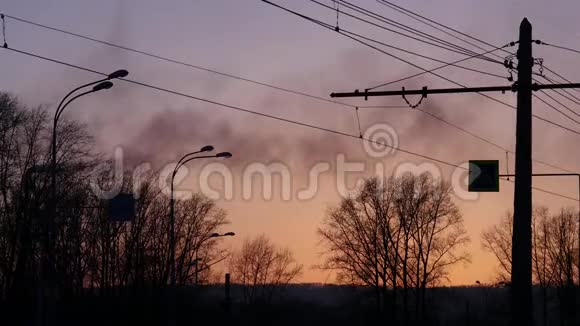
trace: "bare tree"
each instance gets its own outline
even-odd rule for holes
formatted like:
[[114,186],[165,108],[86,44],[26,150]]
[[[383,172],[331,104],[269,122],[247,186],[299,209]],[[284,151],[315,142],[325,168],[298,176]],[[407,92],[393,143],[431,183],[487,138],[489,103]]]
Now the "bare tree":
[[431,179],[426,173],[419,176],[408,175],[398,178],[390,178],[383,180],[375,178],[367,179],[361,189],[350,197],[343,199],[338,207],[330,208],[322,227],[318,230],[326,249],[326,259],[323,267],[337,271],[342,280],[348,280],[374,288],[377,305],[379,309],[387,302],[387,289],[393,289],[391,301],[391,315],[396,317],[398,288],[402,288],[404,318],[409,316],[410,291],[414,290],[416,311],[424,318],[426,288],[445,280],[450,266],[462,262],[469,262],[469,256],[462,248],[469,240],[463,225],[463,219],[458,209],[451,199],[449,184]]
[[[578,236],[576,232],[578,224],[577,212],[571,209],[562,210],[559,214],[551,215],[546,207],[534,207],[533,213],[532,240],[533,278],[535,282],[541,285],[552,285],[561,286],[574,283],[577,256]],[[511,278],[511,255],[513,220],[513,214],[509,211],[499,222],[482,233],[482,245],[484,249],[493,254],[498,262],[500,269],[498,279],[508,282]]]
[[499,264],[498,281],[505,282],[509,282],[511,279],[511,258],[513,226],[513,213],[507,212],[497,225],[494,225],[482,233],[482,247],[487,251],[494,255]]
[[280,293],[288,284],[301,274],[302,266],[296,262],[291,251],[286,248],[277,248],[265,235],[261,235],[253,239],[246,239],[241,249],[237,252],[233,253],[230,263],[230,268],[234,282],[241,284],[243,288],[244,303],[253,304],[260,302],[269,304],[275,295]]
[[[532,271],[533,281],[543,288],[543,312],[544,324],[547,324],[548,302],[547,287],[553,287],[557,289],[560,312],[560,318],[563,322],[574,320],[574,295],[573,287],[577,268],[578,224],[578,212],[571,209],[564,209],[557,214],[551,215],[546,207],[535,207],[533,211],[532,240]],[[482,233],[482,244],[483,248],[493,254],[498,262],[500,269],[498,277],[500,281],[509,282],[511,278],[511,256],[513,215],[508,212],[498,223]]]

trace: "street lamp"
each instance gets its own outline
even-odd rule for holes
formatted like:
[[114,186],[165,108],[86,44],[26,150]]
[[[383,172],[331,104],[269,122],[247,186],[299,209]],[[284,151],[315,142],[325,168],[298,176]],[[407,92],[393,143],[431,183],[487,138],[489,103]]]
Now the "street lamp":
[[[110,79],[116,79],[125,77],[129,74],[127,70],[117,70],[109,75],[105,78],[79,86],[71,91],[62,99],[55,112],[53,123],[53,127],[51,149],[52,182],[52,190],[53,200],[56,200],[56,148],[57,126],[59,118],[66,107],[73,101],[79,97],[103,90],[109,89],[114,86]],[[90,86],[93,86],[91,90],[79,94],[67,101],[68,98],[74,93],[79,90]]]
[[[79,86],[68,93],[60,102],[55,112],[53,123],[51,150],[51,199],[52,208],[51,210],[52,216],[45,221],[44,240],[44,249],[42,273],[45,283],[47,282],[47,278],[52,276],[49,270],[51,265],[52,254],[51,241],[53,223],[56,218],[57,199],[56,192],[56,182],[57,164],[56,160],[57,142],[57,126],[59,118],[66,107],[72,102],[78,98],[88,94],[112,88],[113,84],[110,80],[126,77],[128,74],[128,70],[117,70],[109,75],[105,78]],[[93,86],[91,90],[80,93],[76,95],[67,101],[68,98],[76,92],[89,86]],[[48,284],[44,285],[45,291]],[[45,303],[43,302],[41,306]]]
[[[232,154],[228,152],[223,152],[213,155],[193,156],[196,154],[213,151],[214,147],[209,145],[203,147],[198,151],[192,152],[185,155],[179,160],[171,175],[170,196],[170,270],[170,278],[171,288],[176,286],[175,256],[175,227],[174,204],[175,204],[174,197],[174,178],[180,168],[187,163],[195,159],[210,158],[228,158],[232,157]],[[213,233],[211,236],[215,237]]]
[[[69,92],[61,101],[55,112],[53,123],[51,151],[51,188],[53,209],[52,211],[53,215],[52,219],[48,223],[46,244],[49,251],[50,241],[50,227],[54,218],[56,218],[56,176],[57,164],[56,160],[57,142],[57,126],[59,118],[67,106],[76,99],[85,95],[103,90],[110,89],[114,84],[109,80],[125,77],[129,74],[127,70],[118,70],[110,74],[106,78],[82,85]],[[93,86],[91,90],[78,94],[67,101],[68,98],[74,93],[79,90],[90,86]]]
[[203,239],[198,245],[195,251],[195,283],[197,286],[198,282],[199,264],[200,259],[198,257],[198,251],[200,247],[201,247],[203,243],[212,238],[224,237],[229,236],[235,236],[235,232],[228,232],[223,234],[215,233],[210,234],[207,238]]

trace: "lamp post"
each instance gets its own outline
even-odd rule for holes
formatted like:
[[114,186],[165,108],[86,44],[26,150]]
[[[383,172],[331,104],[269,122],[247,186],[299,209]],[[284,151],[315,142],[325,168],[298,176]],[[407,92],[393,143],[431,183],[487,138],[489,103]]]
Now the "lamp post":
[[[57,166],[56,168],[57,136],[57,126],[59,118],[67,106],[72,102],[78,98],[92,93],[111,88],[114,84],[109,80],[126,77],[128,74],[128,70],[117,70],[109,75],[105,78],[79,86],[71,91],[62,99],[55,112],[53,123],[51,150],[51,187],[53,207],[53,220],[56,216],[56,174]],[[67,100],[74,92],[93,85],[92,89],[76,95],[67,101]],[[50,236],[50,231],[48,235]]]
[[169,323],[172,326],[176,324],[176,310],[175,306],[176,302],[176,281],[175,258],[175,227],[174,204],[175,204],[174,197],[174,178],[180,168],[187,163],[192,160],[206,158],[229,158],[233,155],[228,152],[223,152],[213,155],[193,156],[197,154],[205,152],[210,152],[214,150],[213,146],[208,145],[197,151],[186,154],[179,160],[171,175],[170,196],[170,231],[169,229],[170,239],[169,243],[170,249],[170,273],[171,297]]
[[[62,99],[55,112],[53,123],[51,150],[51,162],[50,166],[51,174],[51,215],[45,220],[44,233],[44,249],[42,273],[45,283],[43,287],[46,291],[48,287],[47,281],[52,280],[53,274],[50,270],[52,265],[52,242],[53,224],[56,217],[57,206],[56,185],[57,161],[57,126],[59,118],[66,107],[72,102],[78,98],[92,93],[111,88],[114,84],[109,80],[126,77],[128,74],[128,70],[117,70],[109,75],[105,78],[79,86],[71,91]],[[93,85],[91,90],[86,91],[76,95],[69,99],[68,98],[76,92],[82,89]],[[45,315],[46,318],[46,310]]]
[[196,286],[198,284],[199,264],[200,259],[198,257],[198,253],[199,249],[203,244],[203,243],[212,238],[215,238],[229,236],[235,236],[235,232],[226,232],[228,233],[221,234],[217,233],[213,233],[209,236],[201,241],[200,242],[197,247],[195,251],[195,282]]
[[228,152],[222,152],[215,155],[193,156],[196,154],[213,151],[213,146],[203,146],[199,151],[189,153],[183,156],[178,162],[171,175],[170,196],[170,269],[170,281],[172,289],[176,286],[175,255],[175,227],[174,204],[175,204],[174,197],[174,179],[179,169],[188,162],[196,159],[209,158],[228,158],[232,157],[232,154]]

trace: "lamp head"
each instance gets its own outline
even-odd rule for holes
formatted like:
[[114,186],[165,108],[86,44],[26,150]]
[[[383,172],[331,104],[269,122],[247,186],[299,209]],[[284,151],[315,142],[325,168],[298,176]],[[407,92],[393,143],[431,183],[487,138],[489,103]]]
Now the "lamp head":
[[126,70],[122,69],[120,70],[118,70],[108,75],[108,78],[111,79],[123,78],[127,76],[130,73]]
[[94,92],[106,89],[111,89],[109,88],[113,87],[113,83],[109,81],[104,81],[106,82],[102,82],[94,86],[93,89]]
[[229,152],[223,152],[216,154],[216,157],[221,158],[231,158],[232,156],[233,155]]
[[200,150],[200,152],[210,152],[214,150],[214,147],[210,145],[209,145],[202,147]]

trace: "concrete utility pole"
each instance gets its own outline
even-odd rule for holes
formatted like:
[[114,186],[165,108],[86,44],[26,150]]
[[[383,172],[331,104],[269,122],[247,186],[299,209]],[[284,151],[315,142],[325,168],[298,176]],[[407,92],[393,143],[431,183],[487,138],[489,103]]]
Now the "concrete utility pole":
[[511,91],[518,92],[517,103],[516,158],[514,205],[514,219],[512,244],[512,325],[533,325],[532,309],[531,236],[532,202],[532,91],[547,89],[580,88],[580,83],[564,84],[532,84],[532,69],[534,61],[532,54],[532,27],[528,20],[524,18],[520,25],[519,48],[517,57],[518,61],[518,81],[510,86],[500,86],[469,88],[430,89],[405,90],[397,91],[372,91],[341,93],[332,93],[330,97],[356,97],[389,96],[421,95],[424,99],[429,94],[499,92]]
[[532,286],[531,261],[532,243],[531,239],[532,201],[532,94],[532,68],[533,64],[532,49],[532,27],[528,20],[524,18],[520,26],[518,57],[517,106],[516,129],[516,148],[514,206],[514,216],[512,242],[512,324],[517,325],[532,325]]

